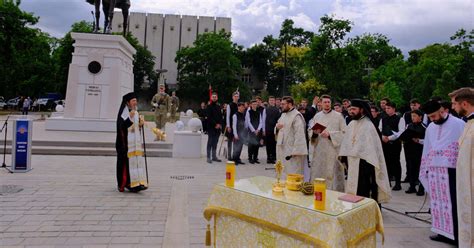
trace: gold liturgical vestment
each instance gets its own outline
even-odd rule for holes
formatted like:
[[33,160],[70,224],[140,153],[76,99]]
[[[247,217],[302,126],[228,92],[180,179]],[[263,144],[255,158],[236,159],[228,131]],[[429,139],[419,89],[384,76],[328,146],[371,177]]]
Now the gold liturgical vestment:
[[[283,124],[283,128],[279,130],[275,129],[277,144],[277,159],[281,161],[285,167],[284,168],[284,173],[283,178],[285,178],[287,174],[292,173],[303,174],[304,167],[307,157],[308,152],[307,147],[305,134],[306,130],[306,124],[304,118],[300,112],[298,112],[295,108],[282,114],[277,123]],[[284,159],[288,156],[292,156],[290,160]]]
[[387,170],[380,139],[374,125],[369,118],[363,117],[360,119],[351,121],[346,129],[344,137],[340,149],[339,156],[347,156],[349,167],[346,192],[354,195],[357,193],[359,173],[359,165],[361,158],[376,168],[375,169],[375,175],[378,188],[378,203],[385,203],[389,201],[391,197],[391,192],[388,179]]
[[309,125],[309,132],[308,130],[309,137],[313,137],[313,130],[311,129],[314,124],[318,123],[325,126],[330,135],[330,138],[325,138],[320,135],[311,139],[310,148],[310,153],[312,153],[311,170],[311,179],[320,178],[325,178],[328,189],[341,192],[344,192],[344,168],[337,158],[338,156],[340,145],[341,144],[346,126],[343,115],[335,111],[331,111],[327,113],[321,111],[314,116]]
[[456,177],[457,198],[458,218],[459,247],[463,248],[466,247],[474,247],[473,227],[472,224],[474,222],[473,209],[473,202],[474,182],[473,178],[474,176],[474,169],[473,165],[474,157],[474,119],[470,119],[467,123],[459,140],[459,153],[457,161],[456,170],[457,170]]

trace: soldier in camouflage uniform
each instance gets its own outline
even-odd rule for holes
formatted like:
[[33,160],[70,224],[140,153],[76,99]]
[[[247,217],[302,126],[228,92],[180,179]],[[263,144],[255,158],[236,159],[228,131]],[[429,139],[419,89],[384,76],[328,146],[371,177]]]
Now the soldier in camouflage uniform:
[[160,84],[159,89],[159,93],[155,94],[155,95],[152,99],[152,104],[155,108],[155,119],[156,127],[163,130],[167,121],[167,119],[170,115],[170,97],[165,91],[165,86],[164,84]]
[[173,90],[172,95],[170,98],[170,109],[171,107],[170,114],[170,122],[173,123],[177,121],[178,119],[176,116],[176,114],[179,108],[179,99],[176,95],[176,92],[174,91]]

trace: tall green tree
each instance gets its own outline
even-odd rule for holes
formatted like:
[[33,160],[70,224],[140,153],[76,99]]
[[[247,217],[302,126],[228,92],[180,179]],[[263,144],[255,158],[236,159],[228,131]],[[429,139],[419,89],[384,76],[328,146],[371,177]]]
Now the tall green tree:
[[39,18],[30,13],[22,11],[19,7],[21,1],[7,1],[0,4],[0,86],[0,95],[7,97],[21,95],[36,96],[49,90],[52,84],[50,71],[52,64],[50,55],[53,39],[46,33],[42,32],[33,26],[38,22]]
[[436,95],[447,98],[449,92],[466,84],[468,82],[460,82],[455,79],[460,73],[463,61],[463,56],[450,44],[434,44],[426,47],[415,52],[410,52],[410,58],[412,55],[416,58],[409,59],[410,65],[409,72],[406,79],[407,81],[406,88],[407,86],[412,93],[411,97],[417,97],[424,101],[428,100],[431,96]]
[[263,39],[263,43],[269,53],[269,64],[271,65],[270,70],[268,70],[266,79],[268,92],[273,95],[281,96],[284,94],[288,94],[292,85],[306,81],[304,70],[303,56],[306,51],[315,33],[294,26],[294,21],[290,19],[285,19],[281,26],[279,35],[276,39],[272,36],[267,36]]
[[454,42],[457,43],[454,47],[455,51],[462,56],[462,60],[460,69],[458,75],[455,75],[457,81],[462,83],[467,86],[474,87],[474,49],[473,51],[474,45],[474,29],[471,29],[469,32],[463,29],[459,29],[450,39]]
[[206,33],[198,36],[192,47],[187,47],[182,49],[177,52],[176,61],[178,65],[178,93],[185,98],[193,100],[197,102],[209,99],[208,92],[209,85],[211,85],[213,90],[219,93],[224,99],[231,96],[232,92],[239,88],[242,100],[250,98],[250,89],[240,80],[241,70],[241,62],[238,57],[239,50],[230,39],[230,34],[223,32],[218,33]]
[[364,34],[351,39],[346,40],[346,35],[352,30],[352,24],[349,20],[339,19],[324,15],[321,19],[321,25],[319,29],[319,33],[315,35],[310,46],[310,50],[307,54],[305,59],[310,75],[327,88],[327,93],[338,98],[368,97],[371,82],[368,77],[371,71],[383,65],[392,59],[402,56],[399,49],[391,45],[389,40],[386,36],[379,34]]

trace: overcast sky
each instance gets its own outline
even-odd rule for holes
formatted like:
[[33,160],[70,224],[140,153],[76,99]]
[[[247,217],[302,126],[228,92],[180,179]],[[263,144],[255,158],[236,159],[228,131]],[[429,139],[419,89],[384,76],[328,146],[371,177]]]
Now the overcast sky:
[[[293,19],[296,26],[316,32],[320,23],[318,19],[325,14],[333,14],[337,17],[348,19],[354,22],[354,26],[350,36],[366,33],[381,33],[389,37],[391,43],[401,49],[405,54],[410,50],[422,48],[428,44],[449,42],[449,37],[461,28],[470,30],[474,28],[474,0],[468,0],[174,0],[131,0],[131,11],[140,12],[206,16],[232,17],[232,31],[233,41],[247,47],[262,41],[263,37],[269,34],[278,35],[282,21],[287,18]],[[23,0],[20,6],[24,11],[32,12],[41,18],[38,27],[56,37],[62,37],[70,28],[73,23],[82,20],[93,21],[90,11],[94,8],[83,0]]]

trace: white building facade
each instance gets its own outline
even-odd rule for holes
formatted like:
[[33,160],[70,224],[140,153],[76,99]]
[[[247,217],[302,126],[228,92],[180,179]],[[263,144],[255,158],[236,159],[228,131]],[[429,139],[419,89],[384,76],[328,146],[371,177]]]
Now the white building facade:
[[[192,46],[198,35],[209,32],[219,32],[222,30],[229,33],[231,32],[231,18],[221,17],[190,16],[186,15],[171,15],[131,12],[129,18],[129,31],[137,38],[141,45],[146,46],[155,57],[155,69],[168,70],[164,75],[165,81],[170,89],[175,89],[177,86],[177,65],[174,61],[178,50],[188,46]],[[112,32],[122,32],[122,28],[123,18],[120,12],[114,14],[114,18]]]

